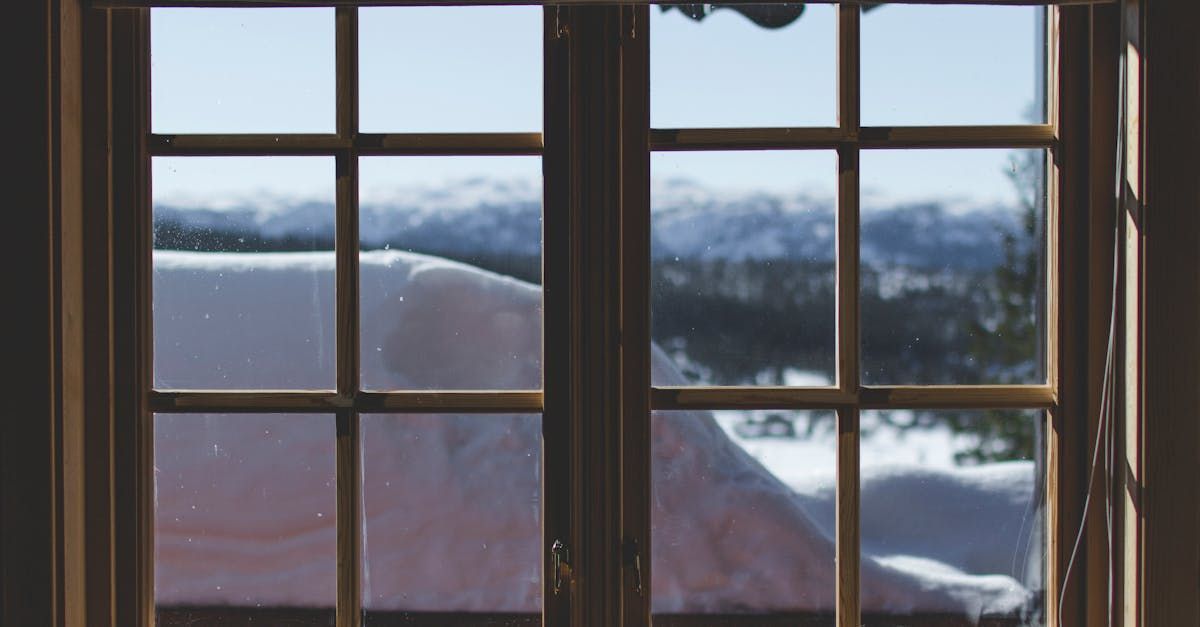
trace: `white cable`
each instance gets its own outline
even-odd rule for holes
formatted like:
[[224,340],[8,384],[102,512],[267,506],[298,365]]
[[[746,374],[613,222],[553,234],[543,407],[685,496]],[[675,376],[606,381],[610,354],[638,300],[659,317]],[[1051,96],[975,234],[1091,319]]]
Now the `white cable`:
[[[1109,393],[1113,364],[1113,346],[1115,342],[1116,285],[1117,275],[1116,263],[1114,266],[1114,286],[1110,319],[1105,368],[1102,386],[1102,394],[1096,435],[1086,494],[1079,528],[1076,535],[1072,550],[1064,575],[1058,606],[1058,615],[1061,617],[1065,601],[1065,594],[1085,528],[1092,495],[1096,470],[1100,463],[1100,453],[1102,443],[1107,454],[1109,447],[1109,432],[1111,428],[1111,398]],[[1119,250],[1114,241],[1114,255]],[[1106,458],[1104,463],[1106,467],[1110,464]],[[1107,503],[1107,485],[1105,491]]]

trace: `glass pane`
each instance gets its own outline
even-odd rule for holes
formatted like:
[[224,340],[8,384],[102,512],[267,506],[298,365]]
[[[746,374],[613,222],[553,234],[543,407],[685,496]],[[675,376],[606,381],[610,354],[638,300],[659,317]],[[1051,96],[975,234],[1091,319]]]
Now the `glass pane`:
[[832,6],[808,4],[727,6],[723,5],[653,5],[650,10],[651,52],[651,125],[656,128],[693,127],[753,127],[836,126],[836,12]]
[[[541,417],[537,415],[409,415],[363,415],[360,438],[363,446],[363,602],[367,625],[429,624],[498,625],[541,625]],[[437,614],[449,615],[439,622],[428,617]]]
[[151,10],[151,129],[157,133],[331,133],[335,131],[335,21],[333,8],[264,9],[156,8]]
[[156,388],[248,389],[331,389],[334,385],[335,340],[334,323],[334,161],[332,157],[189,157],[153,159],[154,244],[153,267],[154,383]]
[[864,624],[870,627],[966,625],[1043,625],[1044,503],[1043,413],[1039,411],[969,411],[887,410],[862,413],[861,486],[862,607]]
[[541,7],[416,7],[360,9],[359,39],[360,53],[360,128],[366,132],[536,132],[542,129],[542,55],[543,19]]
[[835,344],[836,156],[832,151],[749,151],[741,152],[658,152],[651,156],[652,334],[654,342],[673,362],[674,372],[654,370],[653,381],[659,385],[703,384],[718,385],[830,385],[834,383]]
[[1039,124],[1045,120],[1045,8],[1037,7],[881,5],[865,8],[861,23],[861,87],[862,123],[868,125]]
[[360,159],[361,309],[362,385],[370,389],[535,389],[541,387],[542,296],[539,288],[541,267],[541,165],[539,157],[373,157]]
[[154,495],[155,605],[159,625],[242,624],[333,625],[336,599],[336,519],[335,420],[330,415],[201,415],[157,414],[154,419]]
[[1040,150],[887,150],[861,153],[862,214],[861,223],[861,311],[863,380],[867,384],[1033,384],[1045,382],[1045,152]]
[[[671,411],[652,414],[652,608],[654,625],[745,624],[824,626],[835,624],[835,521],[836,423],[832,411],[739,411],[693,412]],[[718,623],[721,614],[732,620]]]

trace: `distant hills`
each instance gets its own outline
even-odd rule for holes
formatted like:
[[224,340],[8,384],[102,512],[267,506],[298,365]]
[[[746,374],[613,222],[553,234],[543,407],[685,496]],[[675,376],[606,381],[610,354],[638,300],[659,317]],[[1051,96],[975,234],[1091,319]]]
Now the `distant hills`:
[[[741,261],[789,260],[831,262],[835,255],[835,200],[805,194],[735,193],[714,190],[688,179],[655,180],[652,195],[652,254],[657,258]],[[532,181],[473,178],[438,186],[408,187],[362,198],[359,229],[364,248],[392,248],[467,258],[480,256],[537,257],[540,251],[542,206],[540,185]],[[881,203],[863,202],[861,252],[864,265],[880,267],[903,266],[930,269],[991,269],[1003,260],[1002,238],[1020,228],[1018,210],[992,205],[973,206],[950,200],[909,203]],[[331,202],[287,198],[261,193],[252,197],[195,201],[165,200],[155,204],[155,231],[157,248],[188,250],[317,250],[331,248],[334,238],[334,208]]]

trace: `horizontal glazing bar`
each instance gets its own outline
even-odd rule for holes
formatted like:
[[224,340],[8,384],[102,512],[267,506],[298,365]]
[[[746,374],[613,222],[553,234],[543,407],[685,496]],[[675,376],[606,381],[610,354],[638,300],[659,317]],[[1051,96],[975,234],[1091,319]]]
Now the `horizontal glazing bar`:
[[543,146],[542,133],[432,133],[428,134],[361,134],[356,137],[355,146],[362,154],[385,155],[422,155],[455,154],[477,155],[492,154],[517,155],[536,155],[541,153]]
[[[1053,389],[1047,386],[874,386],[861,388],[856,396],[831,387],[800,388],[786,387],[656,387],[652,389],[652,408],[659,410],[716,409],[808,409],[856,406],[863,408],[957,408],[961,409],[1050,408],[1057,402]],[[150,393],[150,406],[153,411],[168,412],[326,412],[339,409],[352,409],[363,412],[416,413],[434,412],[489,413],[542,411],[542,391],[491,391],[361,392],[352,399],[329,392],[292,391],[160,391]]]
[[209,391],[205,390],[189,391],[158,390],[150,392],[148,405],[151,412],[171,412],[190,413],[209,412],[232,413],[281,412],[325,412],[348,407],[347,403],[333,392],[297,391]]
[[151,156],[192,156],[299,154],[330,154],[350,147],[350,142],[333,134],[188,134],[181,135],[168,134],[151,134],[146,143]]
[[451,392],[439,391],[435,392],[380,392],[360,393],[357,398],[356,409],[361,412],[416,413],[537,413],[543,411],[543,393],[539,391],[477,391]]
[[536,155],[542,152],[542,133],[437,133],[433,134],[358,134],[352,140],[331,134],[194,134],[178,135],[150,134],[147,143],[151,156],[202,156],[251,155],[255,156],[329,154],[352,149],[365,155]]
[[945,408],[960,409],[1041,409],[1054,407],[1057,402],[1057,396],[1053,388],[1048,386],[994,385],[978,386],[872,386],[861,388],[859,395],[860,408],[869,409],[891,409],[910,408],[933,409]]
[[803,388],[785,387],[653,387],[651,397],[651,409],[660,410],[714,409],[817,409],[853,405],[855,397],[834,387]]
[[149,405],[152,412],[201,413],[324,412],[341,409],[350,409],[363,413],[379,412],[396,413],[537,413],[542,411],[543,395],[541,391],[501,391],[483,390],[473,391],[361,392],[350,399],[332,392],[294,391],[192,391],[158,390],[150,393]]
[[650,129],[650,150],[660,151],[685,150],[772,149],[791,148],[826,149],[833,148],[851,138],[843,129],[831,127],[801,127],[797,128],[698,128],[676,129]]
[[1052,408],[1057,402],[1054,390],[1048,386],[874,386],[860,388],[857,394],[847,393],[831,387],[806,388],[784,387],[655,387],[652,391],[652,408],[656,410],[723,409],[813,409],[857,406],[863,409],[940,408],[974,409],[1033,408]]
[[1053,147],[1056,139],[1051,125],[1000,125],[991,126],[862,127],[857,133],[848,129],[815,127],[809,128],[724,128],[702,129],[652,129],[651,134],[651,149],[658,151],[687,150],[829,149],[844,145],[856,145],[862,148],[993,148]]
[[[1056,141],[1050,125],[1025,126],[863,127],[858,134],[841,129],[820,127],[771,128],[655,129],[651,131],[651,149],[657,151],[685,150],[774,149],[829,149],[848,144],[856,144],[863,148],[987,148],[1052,147]],[[491,133],[475,134],[437,133],[433,134],[361,134],[350,140],[329,134],[194,134],[180,135],[154,134],[149,137],[148,146],[152,156],[189,156],[303,154],[329,154],[352,148],[367,155],[535,155],[541,153],[543,142],[541,133]]]
[[860,131],[858,144],[864,148],[1051,148],[1056,140],[1053,127],[1049,125],[998,125],[994,126],[921,126],[863,127]]

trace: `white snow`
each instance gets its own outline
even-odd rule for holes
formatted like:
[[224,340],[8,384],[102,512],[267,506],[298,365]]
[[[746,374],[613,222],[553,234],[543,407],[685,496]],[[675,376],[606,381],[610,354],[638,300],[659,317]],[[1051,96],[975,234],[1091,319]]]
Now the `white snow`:
[[[364,416],[362,454],[366,603],[369,608],[458,611],[537,611],[540,606],[540,418],[536,416],[405,416]],[[159,605],[331,605],[335,598],[334,422],[331,416],[175,415],[156,420],[156,597]],[[653,606],[655,611],[832,610],[834,601],[833,487],[830,444],[736,440],[725,419],[706,412],[669,412],[653,419]],[[1034,594],[1040,562],[1026,558],[1036,541],[1031,464],[1013,463],[960,469],[905,465],[863,467],[863,601],[866,611],[947,611],[971,616],[1020,608]],[[154,254],[156,381],[163,387],[228,388],[333,387],[333,257],[331,253],[228,254],[160,252]],[[399,252],[370,252],[361,256],[363,382],[370,388],[536,388],[540,380],[540,291],[534,286],[438,258]],[[656,350],[653,357],[656,382],[684,382],[665,355]]]

